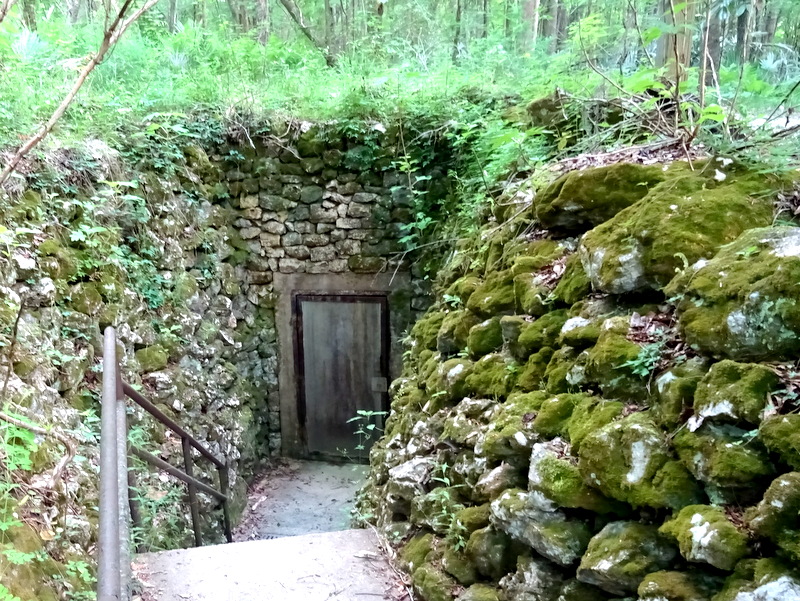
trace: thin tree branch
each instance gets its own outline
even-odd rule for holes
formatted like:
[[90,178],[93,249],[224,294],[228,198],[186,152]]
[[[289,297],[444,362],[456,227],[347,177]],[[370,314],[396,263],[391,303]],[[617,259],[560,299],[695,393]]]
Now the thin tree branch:
[[53,113],[48,121],[30,138],[19,149],[0,173],[0,187],[4,183],[26,155],[46,137],[65,113],[77,95],[84,83],[96,66],[102,62],[108,51],[120,38],[130,26],[145,12],[154,6],[159,0],[149,0],[129,18],[125,20],[125,14],[132,5],[134,0],[125,0],[111,24],[106,30],[104,36],[97,53],[82,69],[71,89]]
[[291,0],[280,0],[280,2],[289,15],[312,45],[322,53],[328,67],[334,67],[337,63],[329,50],[314,34],[310,27],[305,24],[302,13],[297,5]]
[[10,10],[13,6],[17,0],[3,0],[0,6],[0,24],[4,20]]

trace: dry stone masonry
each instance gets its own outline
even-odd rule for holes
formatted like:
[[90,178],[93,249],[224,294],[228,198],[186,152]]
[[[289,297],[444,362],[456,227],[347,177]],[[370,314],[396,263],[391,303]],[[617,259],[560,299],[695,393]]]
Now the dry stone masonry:
[[530,197],[510,195],[478,234],[460,242],[436,283],[436,301],[412,330],[403,376],[392,384],[392,410],[384,436],[371,452],[371,477],[361,499],[362,513],[398,544],[400,563],[410,573],[416,593],[424,601],[799,601],[800,593],[800,424],[796,362],[800,343],[800,227],[772,227],[777,197],[796,184],[723,159],[690,164],[617,165],[568,173]]

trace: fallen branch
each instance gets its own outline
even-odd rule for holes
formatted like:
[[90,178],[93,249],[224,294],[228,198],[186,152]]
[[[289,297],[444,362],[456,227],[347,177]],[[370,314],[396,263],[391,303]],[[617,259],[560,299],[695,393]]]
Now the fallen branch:
[[[19,148],[0,174],[0,187],[4,183],[26,155],[50,133],[69,107],[93,70],[102,62],[110,48],[115,45],[128,28],[145,12],[155,5],[160,0],[147,0],[143,6],[126,19],[125,16],[135,0],[125,0],[111,23],[106,29],[103,39],[97,52],[80,72],[73,86],[45,124]],[[2,0],[11,4],[16,0]]]

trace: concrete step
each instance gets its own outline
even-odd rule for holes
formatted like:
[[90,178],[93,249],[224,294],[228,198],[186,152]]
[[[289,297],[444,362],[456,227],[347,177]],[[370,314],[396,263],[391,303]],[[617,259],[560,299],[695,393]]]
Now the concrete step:
[[154,553],[137,556],[133,564],[134,574],[142,584],[141,601],[390,601],[393,583],[391,570],[379,549],[374,533],[368,529],[340,531]]

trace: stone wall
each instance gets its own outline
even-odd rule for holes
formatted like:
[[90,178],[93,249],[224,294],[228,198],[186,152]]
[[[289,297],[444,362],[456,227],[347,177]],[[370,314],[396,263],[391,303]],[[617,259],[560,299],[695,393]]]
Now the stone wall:
[[800,227],[770,227],[795,185],[722,159],[689,165],[618,165],[568,174],[530,196],[509,194],[479,234],[461,243],[438,279],[436,302],[413,328],[404,374],[392,386],[392,411],[383,440],[372,450],[370,483],[363,492],[360,509],[399,547],[399,561],[411,575],[415,591],[424,601],[589,601],[627,598],[645,601],[783,601],[800,599],[800,487],[800,424],[796,359],[800,344]]
[[[46,548],[56,560],[86,558],[96,542],[98,466],[97,440],[103,327],[117,327],[124,377],[230,465],[235,511],[242,507],[247,479],[263,460],[282,451],[278,371],[283,349],[279,349],[275,309],[279,293],[273,286],[273,275],[304,273],[307,277],[402,272],[411,290],[400,301],[406,322],[429,305],[427,285],[419,273],[399,258],[401,225],[410,218],[410,180],[393,169],[396,154],[391,135],[376,134],[360,140],[333,134],[335,126],[277,138],[273,136],[184,149],[183,157],[164,164],[154,146],[152,168],[126,165],[120,153],[95,140],[82,149],[62,150],[29,168],[29,174],[2,202],[5,217],[0,232],[9,254],[0,257],[0,343],[0,372],[9,374],[2,405],[40,426],[58,425],[74,442],[77,454],[55,484],[55,494],[30,492],[24,507],[17,508],[15,490],[0,489],[0,516],[17,515],[1,539],[28,552]],[[155,548],[191,543],[182,485],[137,467],[148,519],[145,544]],[[54,563],[14,565],[0,555],[3,583],[17,597],[46,599],[87,585],[58,578],[65,568]],[[181,465],[180,441],[137,409],[132,409],[130,424],[137,443],[176,465]],[[45,483],[65,451],[56,440],[40,435],[33,465],[12,475],[15,481]],[[203,514],[209,536],[219,535],[219,513],[207,498]],[[198,460],[196,474],[214,479],[211,467]]]

